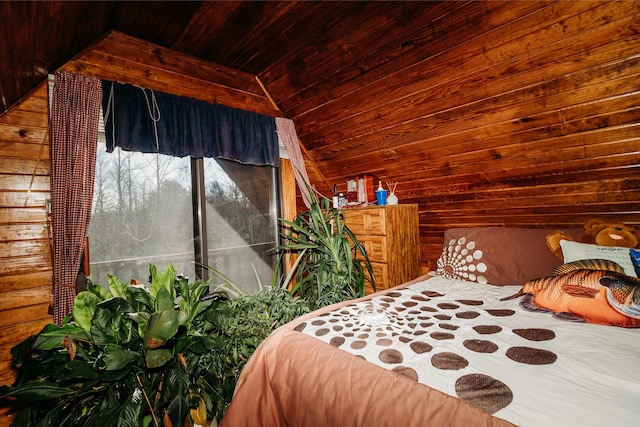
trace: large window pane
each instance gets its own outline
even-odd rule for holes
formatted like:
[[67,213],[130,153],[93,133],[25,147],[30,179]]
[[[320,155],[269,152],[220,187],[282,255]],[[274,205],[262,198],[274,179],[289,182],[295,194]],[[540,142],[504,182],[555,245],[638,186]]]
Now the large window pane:
[[[246,165],[231,161],[202,159],[194,163],[188,158],[130,152],[117,149],[112,153],[107,153],[103,143],[98,148],[93,210],[89,233],[91,274],[92,282],[104,285],[108,283],[107,273],[112,274],[127,282],[134,279],[147,284],[150,262],[161,270],[170,262],[185,276],[195,279],[197,270],[195,260],[204,258],[204,263],[216,269],[231,279],[233,283],[247,292],[254,292],[260,284],[271,285],[276,256],[270,251],[277,245],[277,204],[275,168]],[[191,166],[203,169],[204,183],[202,191],[206,206],[203,213],[196,209],[196,215],[205,214],[200,221],[202,229],[194,228],[194,207],[192,190],[201,186],[192,184]],[[205,245],[202,257],[196,254],[195,241]],[[206,231],[205,238],[194,238],[194,230]],[[223,280],[211,272],[208,276],[216,282]]]
[[204,159],[207,240],[208,246],[208,264],[224,274],[235,284],[246,292],[253,292],[259,287],[258,283],[265,285],[271,284],[274,265],[274,254],[269,251],[276,246],[276,198],[274,192],[274,169],[270,167],[245,165],[230,161],[208,159]]
[[189,158],[178,158],[169,156],[128,152],[117,149],[112,153],[107,153],[101,143],[98,148],[93,208],[89,234],[90,246],[91,278],[94,283],[107,284],[107,273],[112,273],[124,281],[135,279],[147,284],[150,262],[163,270],[169,261],[184,275],[195,279],[190,165]]

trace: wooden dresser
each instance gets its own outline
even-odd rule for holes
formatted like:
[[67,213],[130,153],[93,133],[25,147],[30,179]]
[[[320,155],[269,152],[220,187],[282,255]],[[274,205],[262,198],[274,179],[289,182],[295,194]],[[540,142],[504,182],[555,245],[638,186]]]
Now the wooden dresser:
[[[345,222],[365,248],[372,265],[377,290],[387,289],[418,277],[421,273],[421,267],[419,241],[418,206],[414,204],[401,204],[397,205],[375,206],[344,209]],[[372,293],[372,288],[368,285],[366,293]]]

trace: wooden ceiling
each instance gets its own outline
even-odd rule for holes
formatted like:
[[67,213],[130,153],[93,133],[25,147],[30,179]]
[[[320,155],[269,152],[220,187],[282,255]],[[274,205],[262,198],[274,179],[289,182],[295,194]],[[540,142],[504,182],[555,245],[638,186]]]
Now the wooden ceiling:
[[[54,71],[113,30],[201,59],[255,76],[282,115],[294,120],[309,157],[314,158],[314,151],[332,142],[345,142],[344,126],[357,116],[357,123],[366,133],[376,129],[370,123],[379,119],[378,104],[371,104],[369,86],[387,91],[387,97],[398,89],[408,94],[414,89],[403,89],[397,74],[430,57],[441,54],[459,42],[461,28],[478,24],[487,11],[496,7],[479,2],[452,2],[346,1],[342,2],[264,1],[10,1],[0,3],[0,87],[1,113],[7,110]],[[325,190],[344,178],[331,173],[325,174],[312,170],[312,179]],[[340,157],[343,150],[332,147],[322,153],[329,161]],[[521,8],[523,12],[536,9],[538,6]],[[349,169],[349,165],[338,165],[343,172]],[[394,108],[386,98],[381,104]],[[384,149],[377,156],[386,155]]]
[[[485,12],[485,5],[478,3],[465,12],[466,2],[406,2],[212,1],[88,1],[9,1],[0,3],[0,109],[2,114],[54,71],[112,30],[118,31],[164,47],[256,76],[281,114],[296,121],[300,136],[306,134],[309,150],[317,149],[328,138],[345,139],[341,134],[317,135],[318,128],[345,120],[354,114],[353,107],[369,96],[363,87],[392,76],[396,72],[440,51],[447,28],[433,24],[447,16],[461,15],[453,21],[470,22]],[[369,120],[375,120],[377,113],[369,111]]]
[[[592,216],[640,225],[640,138],[640,1],[540,1],[322,1],[84,2],[4,1],[0,3],[0,113],[6,111],[54,71],[113,30],[233,70],[257,81],[277,113],[294,120],[310,172],[311,182],[322,192],[330,191],[335,182],[345,189],[346,177],[369,174],[382,181],[399,181],[397,194],[401,203],[419,203],[421,243],[424,262],[437,258],[444,228],[459,225],[522,225],[579,226]],[[166,57],[150,49],[157,67]]]
[[[212,1],[6,1],[0,4],[0,16],[2,27],[0,34],[0,91],[3,112],[53,71],[111,30],[122,32],[149,42],[260,77],[284,108],[291,108],[295,116],[323,104],[309,100],[309,96],[323,91],[325,98],[340,95],[332,92],[337,81],[353,80],[373,68],[378,68],[381,49],[394,51],[396,57],[426,42],[424,33],[431,33],[433,22],[464,7],[465,2],[446,4],[435,2],[402,2]],[[385,53],[384,63],[395,59]],[[343,93],[354,89],[346,87],[339,92]],[[303,105],[299,99],[306,99],[308,106]]]

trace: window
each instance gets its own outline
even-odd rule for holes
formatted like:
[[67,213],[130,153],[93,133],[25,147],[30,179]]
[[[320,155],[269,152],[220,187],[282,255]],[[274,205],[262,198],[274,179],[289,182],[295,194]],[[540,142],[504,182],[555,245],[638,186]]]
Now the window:
[[276,257],[270,250],[277,245],[277,176],[275,168],[249,165],[223,160],[179,158],[164,155],[129,152],[117,149],[107,154],[104,144],[98,144],[92,218],[89,231],[91,278],[94,283],[108,284],[107,272],[125,281],[136,279],[143,284],[148,282],[149,262],[162,269],[170,262],[184,275],[192,279],[209,275],[216,283],[221,281],[218,276],[199,267],[199,262],[215,268],[227,276],[244,291],[253,292],[259,284],[271,284]]
[[247,291],[257,290],[258,283],[256,276],[262,284],[271,284],[274,262],[272,250],[276,246],[277,224],[276,193],[276,187],[273,173],[274,169],[270,167],[245,165],[232,161],[204,159],[205,196],[206,202],[206,225],[207,263],[231,278],[233,282]]

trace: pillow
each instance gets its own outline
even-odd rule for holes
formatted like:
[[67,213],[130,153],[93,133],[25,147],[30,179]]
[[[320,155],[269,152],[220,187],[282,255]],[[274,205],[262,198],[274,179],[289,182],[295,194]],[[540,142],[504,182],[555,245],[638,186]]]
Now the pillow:
[[635,271],[631,258],[629,248],[604,246],[597,245],[564,240],[560,240],[560,244],[562,251],[565,263],[569,263],[575,261],[590,259],[604,259],[612,261],[620,265],[624,270],[626,275],[634,277],[638,277]]
[[[545,236],[556,229],[505,227],[472,227],[470,228],[452,228],[445,231],[443,251],[437,263],[436,273],[445,277],[495,285],[521,285],[530,280],[552,275],[555,268],[563,263],[548,250]],[[562,230],[578,240],[584,231],[581,227]]]
[[640,277],[640,250],[634,249],[630,249],[630,256],[637,276]]
[[533,311],[540,311],[540,307],[555,312],[557,318],[574,321],[580,319],[591,323],[624,327],[640,327],[640,318],[637,314],[637,306],[633,302],[629,304],[626,300],[632,296],[640,281],[634,278],[622,274],[604,270],[592,270],[587,272],[581,269],[576,269],[554,276],[541,278],[525,283],[521,290],[516,296],[527,294],[534,296],[532,305],[529,298],[523,299],[522,308]]

